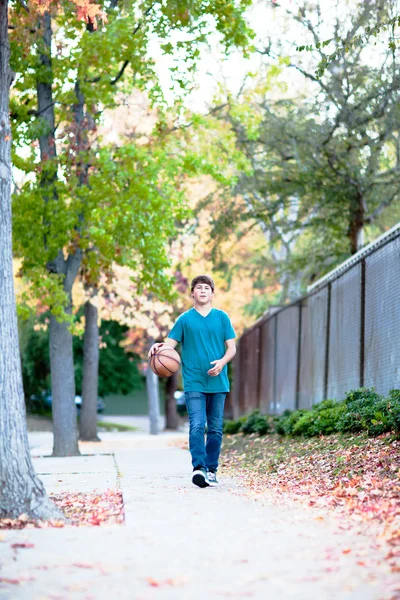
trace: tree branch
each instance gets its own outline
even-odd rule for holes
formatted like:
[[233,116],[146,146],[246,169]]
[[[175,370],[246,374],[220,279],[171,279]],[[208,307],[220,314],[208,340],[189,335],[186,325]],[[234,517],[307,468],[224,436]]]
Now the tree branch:
[[364,219],[365,223],[368,224],[372,223],[383,211],[386,208],[391,205],[395,197],[399,194],[400,190],[400,186],[398,186],[391,196],[382,202],[381,203],[369,216]]
[[[145,11],[143,16],[132,32],[132,36],[135,36],[142,26],[146,18],[154,6],[155,3],[152,3],[149,8]],[[120,80],[124,73],[126,68],[131,60],[126,59],[121,67],[119,72],[116,77],[109,82],[110,85],[114,85]],[[101,80],[101,75],[90,80],[86,80],[87,82],[92,83],[96,83]],[[117,4],[119,0],[116,0],[115,4],[111,6],[114,8]]]
[[125,60],[118,74],[114,79],[110,81],[110,85],[115,85],[123,75],[125,70],[128,65],[130,61],[129,60]]
[[18,2],[22,7],[25,11],[29,13],[29,9],[27,4],[26,4],[25,0],[17,0]]

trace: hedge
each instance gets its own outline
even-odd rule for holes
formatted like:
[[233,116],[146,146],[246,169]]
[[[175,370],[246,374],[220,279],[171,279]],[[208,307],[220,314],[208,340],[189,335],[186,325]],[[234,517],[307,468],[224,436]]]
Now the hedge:
[[291,411],[286,410],[283,414],[278,416],[264,415],[257,409],[250,414],[233,421],[224,421],[224,434],[235,434],[240,432],[244,434],[256,433],[263,435],[270,433],[276,433],[283,435],[311,437],[339,433],[352,433],[365,432],[370,436],[375,436],[387,432],[400,433],[400,390],[396,389],[391,390],[387,397],[381,396],[372,388],[361,388],[348,392],[344,400],[340,401],[329,399],[314,405],[310,410],[302,409]]

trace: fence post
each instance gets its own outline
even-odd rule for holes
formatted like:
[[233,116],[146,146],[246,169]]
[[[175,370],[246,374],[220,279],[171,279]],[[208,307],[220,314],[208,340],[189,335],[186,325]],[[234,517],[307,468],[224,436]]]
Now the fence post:
[[262,368],[263,358],[262,331],[263,323],[259,325],[258,348],[258,371],[257,394],[257,407],[260,408],[261,404],[261,392],[262,392],[261,388]]
[[301,356],[301,347],[302,325],[302,312],[303,304],[301,301],[298,306],[299,310],[298,323],[298,334],[297,357],[296,388],[295,409],[299,409],[300,399],[300,378]]
[[364,387],[364,375],[365,353],[365,303],[366,281],[366,262],[364,257],[361,261],[361,284],[360,313],[360,374],[359,372],[360,387]]
[[324,384],[323,399],[327,399],[328,395],[328,388],[329,366],[329,353],[330,331],[330,326],[331,304],[331,282],[328,283],[327,298],[327,312],[326,335],[325,360]]
[[274,320],[275,324],[274,329],[274,357],[273,380],[273,412],[277,411],[276,410],[277,402],[277,396],[276,398],[277,392],[277,352],[278,330],[278,315],[275,315]]

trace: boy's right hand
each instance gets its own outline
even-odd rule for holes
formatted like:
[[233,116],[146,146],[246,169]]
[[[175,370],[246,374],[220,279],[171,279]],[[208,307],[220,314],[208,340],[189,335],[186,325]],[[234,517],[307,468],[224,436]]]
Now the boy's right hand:
[[158,348],[164,345],[164,343],[156,343],[152,345],[148,353],[148,358],[150,359],[151,356],[156,352]]

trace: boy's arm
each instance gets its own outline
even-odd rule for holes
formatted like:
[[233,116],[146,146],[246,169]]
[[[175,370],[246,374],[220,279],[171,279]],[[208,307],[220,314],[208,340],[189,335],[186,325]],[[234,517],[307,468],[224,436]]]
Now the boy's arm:
[[230,339],[225,341],[226,351],[224,355],[221,359],[213,361],[209,364],[215,365],[207,372],[211,376],[215,376],[219,375],[226,364],[232,360],[236,353],[235,339]]
[[153,353],[154,354],[158,348],[164,345],[174,348],[175,348],[178,343],[177,341],[171,338],[166,338],[165,342],[153,344],[149,351],[148,356],[149,359]]

